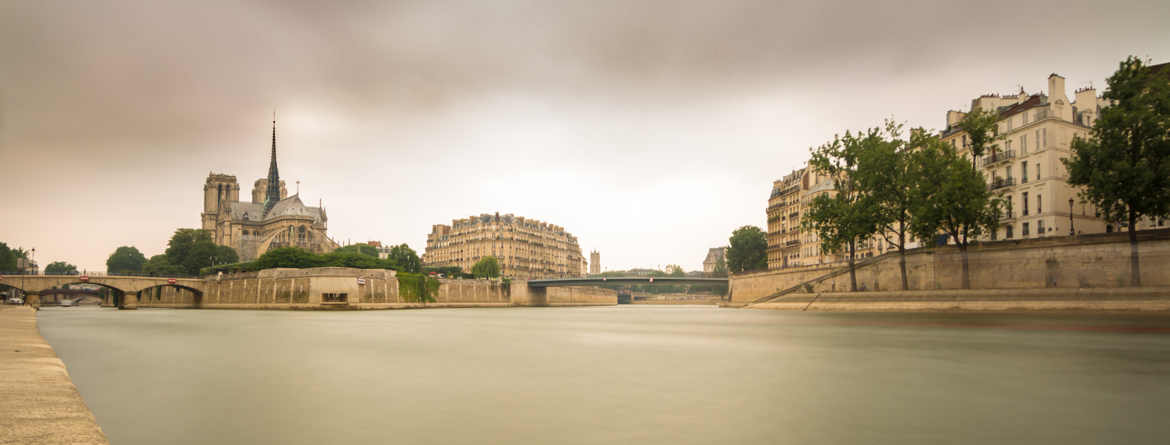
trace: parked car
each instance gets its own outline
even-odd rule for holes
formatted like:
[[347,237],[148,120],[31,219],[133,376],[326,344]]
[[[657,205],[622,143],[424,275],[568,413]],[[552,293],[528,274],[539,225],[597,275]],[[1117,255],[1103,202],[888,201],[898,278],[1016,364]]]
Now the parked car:
[[11,297],[6,300],[7,305],[8,304],[20,305],[24,304],[24,300],[22,298],[16,297]]

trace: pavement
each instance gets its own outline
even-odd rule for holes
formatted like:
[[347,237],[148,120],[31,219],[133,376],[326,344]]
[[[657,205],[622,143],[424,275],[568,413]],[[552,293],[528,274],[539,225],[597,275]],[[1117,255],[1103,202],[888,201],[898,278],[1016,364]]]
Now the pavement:
[[0,305],[0,444],[36,445],[41,444],[109,444],[107,439],[70,378],[64,364],[38,331],[35,310],[27,306]]

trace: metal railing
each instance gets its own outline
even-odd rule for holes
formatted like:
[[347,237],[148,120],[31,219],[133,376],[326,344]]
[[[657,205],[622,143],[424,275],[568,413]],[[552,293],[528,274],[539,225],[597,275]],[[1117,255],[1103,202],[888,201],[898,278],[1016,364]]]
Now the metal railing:
[[983,157],[983,164],[985,167],[1008,161],[1015,158],[1016,154],[1014,150],[1008,149],[1009,150],[997,151]]
[[1007,187],[1014,186],[1015,184],[1015,179],[1011,177],[1005,178],[994,178],[988,185],[988,190],[994,190]]

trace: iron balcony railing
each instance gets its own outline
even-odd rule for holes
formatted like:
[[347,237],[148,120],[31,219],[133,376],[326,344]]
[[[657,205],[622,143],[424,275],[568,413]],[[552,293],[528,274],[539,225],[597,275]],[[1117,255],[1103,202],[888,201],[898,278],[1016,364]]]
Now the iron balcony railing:
[[988,190],[994,190],[1002,188],[1009,187],[1015,185],[1015,179],[1011,177],[1005,178],[994,178],[988,186]]
[[1015,150],[1005,150],[1003,151],[997,151],[983,157],[983,164],[985,167],[995,165],[999,163],[1010,161],[1016,157]]

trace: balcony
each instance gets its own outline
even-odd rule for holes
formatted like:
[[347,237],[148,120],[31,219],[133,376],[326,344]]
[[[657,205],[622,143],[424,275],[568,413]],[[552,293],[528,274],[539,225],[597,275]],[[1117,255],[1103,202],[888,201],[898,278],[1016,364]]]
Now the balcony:
[[988,167],[996,165],[1000,163],[1008,162],[1016,157],[1015,150],[1007,150],[994,152],[983,157],[983,166]]
[[1011,177],[1005,178],[994,178],[988,185],[988,189],[991,191],[1015,185],[1015,179]]
[[785,247],[790,247],[795,246],[800,244],[800,240],[789,240],[785,242]]

